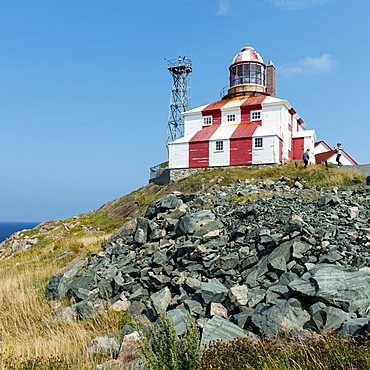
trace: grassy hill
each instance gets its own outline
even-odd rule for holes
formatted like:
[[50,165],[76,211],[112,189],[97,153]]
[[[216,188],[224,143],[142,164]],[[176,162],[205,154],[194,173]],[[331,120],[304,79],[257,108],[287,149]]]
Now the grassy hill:
[[212,186],[225,186],[238,180],[253,179],[252,182],[264,179],[278,180],[282,176],[291,178],[293,185],[295,177],[299,177],[304,185],[327,187],[359,186],[365,180],[364,176],[330,171],[320,165],[310,166],[306,169],[294,165],[256,169],[239,168],[211,169],[164,186],[149,184],[118,199],[111,201],[88,213],[75,216],[67,220],[46,222],[34,229],[20,233],[18,240],[38,240],[21,253],[15,253],[8,250],[9,246],[3,243],[0,264],[0,334],[1,340],[0,369],[33,369],[38,362],[38,368],[47,369],[62,369],[66,368],[91,369],[95,363],[102,363],[101,359],[91,359],[78,354],[78,350],[89,340],[99,335],[110,333],[118,336],[119,329],[130,320],[125,314],[109,311],[98,318],[80,321],[71,324],[45,325],[53,310],[69,305],[67,301],[49,303],[44,297],[45,287],[51,277],[61,268],[78,256],[100,252],[101,244],[107,238],[128,219],[143,214],[148,204],[173,191],[188,192],[202,191]]

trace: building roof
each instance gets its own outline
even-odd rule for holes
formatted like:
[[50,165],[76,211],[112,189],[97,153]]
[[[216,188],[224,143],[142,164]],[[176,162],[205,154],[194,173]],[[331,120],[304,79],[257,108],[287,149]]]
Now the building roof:
[[201,130],[197,131],[189,141],[190,142],[208,141],[215,132],[219,127],[221,125],[210,125],[212,126],[203,127]]
[[[329,160],[335,156],[336,154],[336,150],[330,150],[330,151],[319,153],[315,155],[316,163],[323,163]],[[358,163],[343,150],[342,151],[342,155],[346,156],[348,160],[349,160],[354,163],[352,164],[358,165]]]
[[331,158],[336,154],[336,152],[335,150],[331,150],[329,151],[320,153],[315,155],[316,163],[323,163],[327,161]]
[[262,104],[266,98],[266,96],[264,95],[259,95],[255,96],[252,96],[246,97],[245,101],[241,104],[241,107],[252,106],[258,106]]
[[230,138],[238,128],[240,125],[233,123],[234,124],[229,123],[231,124],[223,124],[219,125],[218,129],[215,131],[211,138],[211,140],[225,140],[225,138]]
[[259,125],[253,122],[246,122],[244,123],[240,123],[237,127],[236,129],[230,137],[232,139],[237,138],[248,137],[252,137]]
[[272,133],[254,122],[249,121],[237,124],[233,123],[228,124],[214,125],[204,127],[200,130],[194,133],[193,133],[169,143],[170,145],[191,142],[199,142],[213,140],[222,140],[242,138],[261,137],[274,136],[278,136],[274,133]]
[[316,139],[316,135],[315,130],[300,130],[293,133],[293,137],[294,139],[297,138],[308,137],[312,137],[312,135],[314,139]]
[[315,148],[321,144],[325,146],[328,150],[332,150],[330,146],[325,143],[327,142],[321,141],[317,141],[319,142],[315,142],[314,146]]
[[[287,100],[285,100],[269,96],[261,95],[257,95],[255,96],[250,96],[238,97],[230,99],[221,100],[189,110],[183,113],[184,116],[196,114],[200,112],[204,115],[211,112],[219,109],[224,110],[230,109],[250,106],[267,105],[286,105],[289,109],[291,106]],[[295,117],[299,118],[298,113]]]
[[258,62],[264,64],[264,62],[261,56],[256,52],[255,52],[253,47],[248,46],[241,48],[241,52],[236,55],[233,60],[233,64],[243,62]]

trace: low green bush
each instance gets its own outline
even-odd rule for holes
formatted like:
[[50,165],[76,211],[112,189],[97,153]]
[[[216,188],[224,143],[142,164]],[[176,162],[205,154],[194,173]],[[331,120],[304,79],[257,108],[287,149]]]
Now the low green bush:
[[198,329],[194,319],[190,315],[185,323],[186,329],[184,333],[179,337],[177,336],[172,319],[163,312],[161,312],[156,326],[150,325],[148,334],[140,333],[141,337],[140,346],[142,352],[141,356],[145,364],[149,370],[193,370],[198,369],[198,361],[200,357],[200,338]]

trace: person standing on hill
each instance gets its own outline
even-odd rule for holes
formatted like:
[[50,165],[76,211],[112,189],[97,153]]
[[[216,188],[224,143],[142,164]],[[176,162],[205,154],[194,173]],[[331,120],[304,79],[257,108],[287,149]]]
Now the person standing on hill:
[[340,160],[342,153],[341,143],[337,143],[337,147],[336,145],[335,150],[337,155],[336,157],[336,161],[338,164],[338,166],[342,166],[342,162],[341,164]]
[[307,149],[305,153],[303,154],[302,159],[305,165],[304,164],[304,168],[306,168],[309,162],[310,158],[310,149]]

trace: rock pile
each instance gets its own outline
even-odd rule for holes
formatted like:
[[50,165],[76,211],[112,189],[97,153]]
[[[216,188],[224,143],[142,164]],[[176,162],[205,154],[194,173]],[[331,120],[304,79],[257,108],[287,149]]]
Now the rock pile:
[[[195,318],[202,331],[202,345],[216,339],[226,340],[244,336],[256,341],[262,336],[271,337],[278,335],[305,336],[337,330],[341,336],[361,334],[369,320],[370,294],[370,187],[359,190],[307,188],[298,181],[283,178],[278,182],[268,181],[260,182],[255,185],[240,181],[227,187],[215,186],[199,194],[170,194],[149,205],[144,217],[137,217],[127,222],[104,243],[102,251],[89,257],[87,265],[82,269],[72,269],[51,279],[46,290],[46,297],[51,300],[58,300],[69,294],[72,305],[54,312],[49,321],[63,320],[68,321],[96,316],[106,309],[124,310],[139,322],[155,321],[161,309],[173,318],[178,335],[185,330],[183,319],[189,314]],[[257,198],[240,205],[229,200],[244,199]]]

